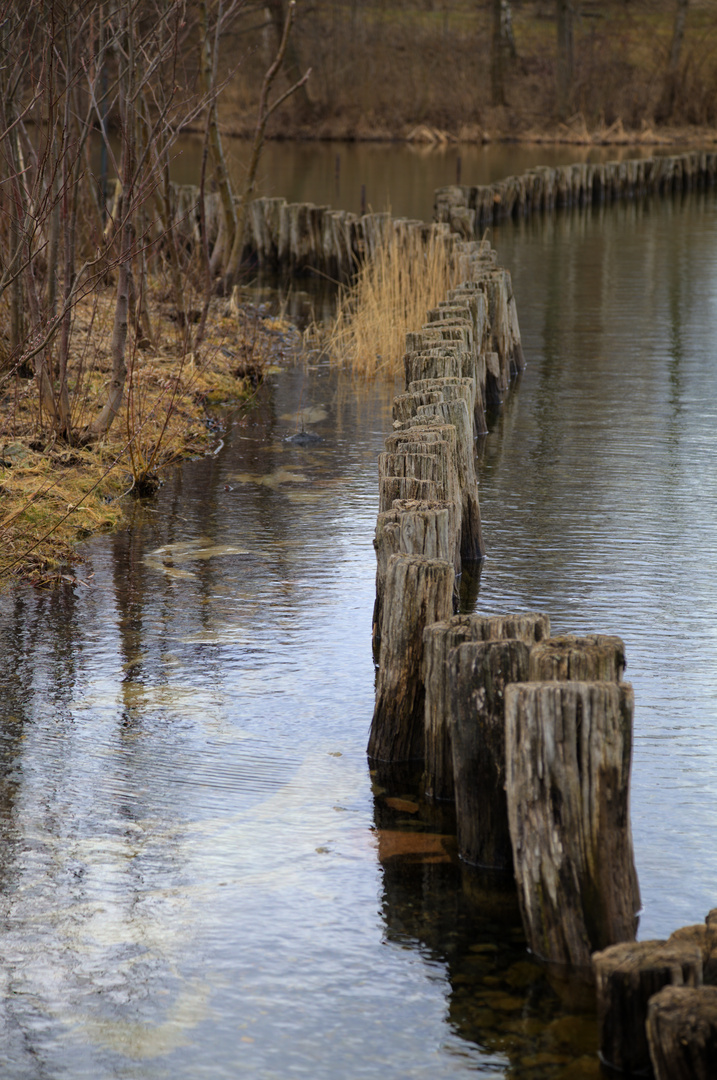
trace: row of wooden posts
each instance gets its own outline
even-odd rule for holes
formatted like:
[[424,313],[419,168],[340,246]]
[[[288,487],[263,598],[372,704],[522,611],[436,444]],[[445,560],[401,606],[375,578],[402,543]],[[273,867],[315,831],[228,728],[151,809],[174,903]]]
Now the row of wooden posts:
[[[283,198],[261,197],[250,202],[245,222],[243,261],[264,271],[286,275],[315,272],[337,281],[348,281],[363,262],[370,259],[389,234],[419,233],[425,242],[433,236],[452,246],[459,240],[479,238],[487,225],[560,207],[578,207],[650,194],[662,194],[713,185],[717,176],[717,153],[694,152],[678,155],[600,164],[584,163],[555,168],[539,167],[490,185],[474,186],[453,185],[436,190],[433,223],[391,216],[388,212],[358,214],[308,202],[292,203]],[[210,247],[216,242],[221,226],[222,214],[219,193],[206,193],[200,214],[200,189],[195,185],[171,183],[169,216],[180,240],[187,245],[201,244],[202,228],[206,227]],[[111,213],[118,212],[120,185],[116,181],[108,194]]]
[[[392,234],[400,238],[408,233],[417,233],[426,243],[434,236],[451,247],[460,240],[448,224],[426,223],[419,220],[392,217],[389,212],[357,214],[307,202],[292,203],[281,197],[263,197],[250,201],[244,227],[243,262],[266,272],[289,276],[313,271],[334,281],[348,282],[364,262],[371,259],[380,245]],[[216,242],[221,225],[222,214],[220,198],[217,193],[205,194],[203,217],[200,211],[200,189],[195,185],[171,183],[170,188],[170,217],[178,238],[188,246],[201,244],[202,230],[205,224],[210,248]],[[110,194],[110,212],[117,214],[120,188],[117,183]]]
[[[372,766],[383,778],[421,764],[426,797],[455,802],[459,853],[469,863],[514,874],[528,945],[536,956],[573,971],[596,970],[603,1060],[625,1071],[650,1070],[650,1053],[658,1079],[717,1076],[717,987],[702,987],[703,959],[717,971],[717,912],[704,926],[679,932],[668,942],[635,942],[640,899],[630,828],[629,795],[634,700],[631,686],[623,681],[625,653],[621,638],[605,635],[551,637],[549,617],[543,613],[457,614],[457,582],[464,566],[484,557],[474,456],[474,436],[485,431],[485,409],[505,395],[511,378],[524,364],[510,276],[487,244],[468,240],[459,247],[465,279],[406,341],[406,389],[393,402],[394,429],[379,457],[379,508],[375,538],[377,571],[372,643],[378,664],[376,700],[367,750]],[[696,1039],[683,1035],[694,1019],[698,1000],[702,1073],[692,1059]],[[679,1071],[683,1057],[693,1071]]]
[[663,195],[700,189],[714,185],[717,179],[717,152],[694,151],[682,154],[604,163],[582,163],[557,167],[540,166],[489,185],[451,185],[435,190],[434,222],[448,224],[452,231],[466,238],[481,236],[486,227],[511,218],[520,218],[556,209],[598,205],[650,195]]

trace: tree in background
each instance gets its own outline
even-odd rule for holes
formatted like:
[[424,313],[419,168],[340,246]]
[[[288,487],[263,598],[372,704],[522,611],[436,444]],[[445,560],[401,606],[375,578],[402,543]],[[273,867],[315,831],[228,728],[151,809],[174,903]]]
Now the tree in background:
[[[307,88],[307,82],[303,77],[303,72],[294,36],[290,34],[286,44],[283,64],[290,83],[296,85],[296,100],[307,115],[311,115],[311,103]],[[267,6],[275,34],[277,49],[281,47],[284,31],[290,11],[292,5],[285,0],[267,0]],[[292,22],[295,17],[295,11],[291,13]],[[355,19],[355,11],[352,7],[352,14]]]
[[513,29],[510,0],[492,0],[493,25],[491,55],[491,101],[494,106],[506,105],[505,86],[505,78],[508,59],[517,59],[517,53]]
[[688,12],[689,0],[676,0],[676,4],[672,38],[662,94],[656,110],[656,119],[661,122],[669,120],[674,110],[679,87],[681,62]]
[[[129,359],[137,348],[152,344],[153,334],[147,299],[151,280],[167,282],[175,306],[174,319],[183,332],[182,355],[188,357],[201,342],[214,276],[233,282],[239,273],[247,205],[253,191],[268,119],[287,98],[306,83],[307,74],[270,102],[268,94],[285,61],[296,5],[290,0],[277,53],[262,81],[250,165],[237,191],[233,190],[224,160],[216,110],[217,97],[224,85],[218,74],[219,39],[244,5],[241,0],[108,0],[95,4],[80,0],[30,0],[24,7],[11,0],[0,0],[0,390],[18,371],[36,378],[40,431],[48,421],[53,437],[85,444],[105,436],[119,414],[125,393]],[[85,302],[110,304],[109,287],[114,286],[112,331],[107,345],[112,365],[99,400],[88,415],[87,368],[68,376],[71,352],[77,358],[76,309]],[[170,177],[178,135],[205,114],[205,144],[200,187],[179,190]],[[212,180],[217,190],[219,230],[209,234],[205,190]],[[186,296],[193,289],[203,290],[204,311],[194,330]]]
[[574,26],[575,0],[556,0],[557,48],[557,96],[558,112],[560,116],[565,117],[571,109],[574,72]]

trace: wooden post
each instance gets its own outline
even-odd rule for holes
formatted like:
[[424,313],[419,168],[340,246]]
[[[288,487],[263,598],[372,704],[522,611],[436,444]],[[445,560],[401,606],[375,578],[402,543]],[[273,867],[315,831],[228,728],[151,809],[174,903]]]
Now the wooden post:
[[456,547],[453,507],[447,502],[424,502],[413,500],[396,500],[392,509],[378,514],[374,544],[377,558],[376,591],[373,624],[374,655],[378,658],[378,648],[380,644],[380,626],[386,573],[390,557],[395,554],[422,555],[447,561],[453,561]]
[[526,613],[499,615],[475,613],[468,615],[455,615],[446,621],[428,626],[424,632],[424,684],[426,689],[425,708],[425,759],[424,788],[426,796],[440,800],[454,800],[453,757],[451,734],[451,713],[447,665],[449,652],[465,642],[507,639],[517,639],[531,645],[549,636],[550,625],[548,616],[541,613]]
[[401,423],[405,423],[415,416],[420,405],[440,403],[445,399],[441,391],[432,390],[427,392],[408,392],[394,397],[392,411],[393,420]]
[[482,536],[481,524],[474,459],[473,422],[464,401],[456,400],[420,406],[411,424],[439,423],[452,424],[456,429],[456,462],[462,502],[461,543],[461,556],[466,562],[484,558],[485,552]]
[[[451,530],[455,543],[453,559],[456,575],[461,573],[461,538],[462,500],[457,470],[456,447],[456,431],[452,425],[413,426],[404,431],[396,432],[385,440],[386,454],[379,455],[379,512],[391,510],[395,499],[418,498],[443,501],[451,504]],[[385,474],[389,470],[397,472],[399,476],[407,471],[400,458],[390,455],[409,455],[414,454],[433,456],[433,495],[428,492],[422,496],[417,493],[396,494],[396,484]],[[397,463],[394,470],[392,462]]]
[[618,944],[595,954],[593,958],[597,993],[600,1057],[606,1065],[630,1075],[650,1075],[650,1060],[646,1029],[648,1001],[665,986],[700,986],[702,982],[702,957],[699,948],[686,944],[652,940]]
[[448,659],[448,682],[450,689],[450,713],[459,854],[467,862],[487,868],[509,870],[512,865],[511,842],[505,792],[506,763],[504,694],[508,683],[524,682],[528,674],[530,649],[524,642],[515,640],[492,642],[468,642],[454,649]]
[[711,986],[692,987],[680,986],[666,986],[649,1000],[647,1015],[647,1036],[651,1060],[656,1080],[714,1080],[717,1075],[717,987]]
[[424,755],[424,688],[422,676],[423,631],[426,625],[448,618],[452,611],[454,572],[452,564],[447,561],[399,554],[389,557],[381,621],[381,643],[375,707],[368,746],[368,757],[382,762],[420,760]]
[[625,668],[625,649],[623,641],[619,637],[604,635],[590,635],[583,637],[564,635],[543,640],[531,650],[529,681],[621,681]]
[[543,959],[575,967],[589,967],[591,952],[616,942],[634,939],[640,902],[633,854],[629,812],[629,786],[634,698],[630,685],[605,682],[533,682],[506,686],[506,788],[515,872],[526,934],[531,949]]
[[407,391],[415,383],[421,383],[429,379],[472,379],[474,384],[473,403],[474,431],[478,434],[485,434],[487,430],[485,413],[486,362],[483,352],[471,351],[456,344],[452,346],[427,350],[423,352],[409,352],[403,357]]
[[395,500],[441,501],[443,492],[439,484],[430,480],[421,480],[405,476],[387,476],[379,479],[379,506],[381,511],[391,508]]
[[457,345],[446,343],[441,346],[417,351],[407,351],[404,357],[404,367],[407,390],[413,381],[426,378],[462,377],[463,373],[464,356],[468,351]]
[[708,913],[704,923],[682,927],[671,934],[668,940],[670,944],[677,943],[687,943],[698,947],[702,950],[703,964],[703,976],[705,984],[717,985],[717,908]]
[[[426,378],[413,381],[409,386],[409,393],[416,395],[422,394],[428,399],[428,395],[440,393],[444,401],[464,400],[469,413],[473,418],[473,437],[486,433],[487,429],[485,419],[482,394],[477,386],[476,377],[446,377],[444,378]],[[416,397],[416,405],[435,403],[428,400],[418,402]]]

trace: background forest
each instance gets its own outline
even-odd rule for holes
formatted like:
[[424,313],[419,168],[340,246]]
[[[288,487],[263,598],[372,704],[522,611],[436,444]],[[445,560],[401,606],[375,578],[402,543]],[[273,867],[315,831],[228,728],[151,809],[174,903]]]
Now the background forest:
[[[274,131],[285,135],[369,137],[405,136],[421,124],[464,138],[505,135],[514,137],[550,128],[579,114],[571,126],[603,129],[619,121],[627,128],[659,125],[714,125],[717,114],[717,2],[711,0],[398,0],[391,4],[365,0],[301,0],[286,73],[292,80],[310,66],[313,73],[303,92],[275,122]],[[225,62],[239,65],[226,94],[223,117],[232,130],[247,131],[255,101],[257,81],[274,45],[287,0],[273,0],[246,7],[225,40]]]

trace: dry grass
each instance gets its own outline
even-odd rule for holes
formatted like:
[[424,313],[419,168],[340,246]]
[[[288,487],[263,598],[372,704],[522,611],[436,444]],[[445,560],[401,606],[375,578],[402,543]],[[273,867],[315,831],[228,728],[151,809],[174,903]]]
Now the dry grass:
[[322,345],[334,361],[347,367],[355,375],[366,378],[381,376],[393,377],[401,373],[406,331],[419,329],[425,322],[427,311],[438,303],[457,282],[457,268],[451,255],[452,247],[442,239],[433,235],[425,242],[418,231],[402,232],[393,230],[378,248],[374,258],[363,265],[353,284],[340,290],[336,318],[323,336]]
[[[208,423],[207,406],[245,402],[253,396],[268,365],[280,358],[287,339],[287,326],[261,317],[254,309],[232,310],[227,301],[212,301],[205,340],[198,353],[187,353],[185,332],[172,317],[173,310],[158,287],[150,299],[154,344],[131,349],[123,407],[106,437],[92,446],[69,446],[54,439],[40,413],[35,382],[17,376],[0,375],[0,584],[23,577],[38,585],[55,583],[77,559],[76,544],[95,532],[113,529],[121,522],[132,495],[149,494],[161,481],[162,471],[189,454],[205,453],[217,438],[217,418]],[[77,306],[69,380],[75,429],[80,431],[102,403],[111,367],[109,345],[114,297],[110,290]]]

